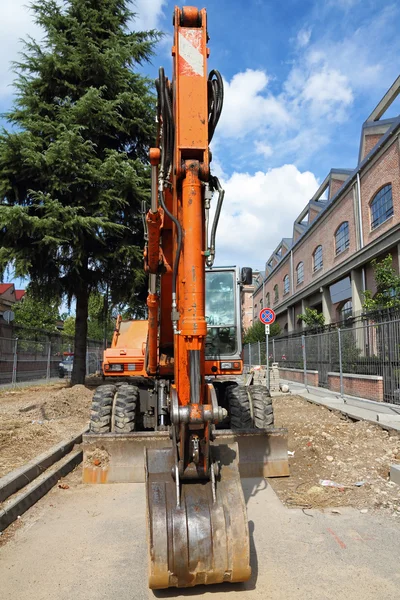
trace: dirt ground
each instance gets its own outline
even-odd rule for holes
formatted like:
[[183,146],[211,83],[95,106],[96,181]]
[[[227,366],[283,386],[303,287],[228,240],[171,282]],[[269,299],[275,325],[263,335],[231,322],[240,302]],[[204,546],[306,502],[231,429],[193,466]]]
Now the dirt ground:
[[[269,480],[284,505],[317,508],[351,506],[364,510],[380,508],[388,509],[400,518],[400,491],[397,485],[389,481],[390,464],[400,463],[400,435],[391,434],[377,426],[364,422],[353,422],[340,414],[310,403],[298,396],[284,395],[274,399],[275,420],[276,426],[288,428],[289,434],[289,451],[295,454],[289,457],[291,475],[287,478]],[[77,434],[88,423],[90,407],[93,390],[80,385],[69,388],[63,383],[47,386],[40,386],[13,391],[0,392],[0,477],[25,463],[54,445]],[[322,479],[333,481],[339,487],[328,487],[321,484]]]
[[0,477],[29,461],[37,455],[47,450],[57,443],[70,438],[81,431],[88,422],[90,413],[90,406],[93,390],[89,389],[82,385],[77,385],[70,388],[63,384],[40,386],[11,391],[0,391]]
[[[287,395],[274,398],[275,425],[289,429],[289,451],[295,454],[289,458],[290,468],[290,477],[270,480],[271,484],[283,503],[289,506],[299,506],[305,508],[320,508],[350,506],[364,510],[381,508],[390,510],[392,514],[400,517],[400,487],[389,480],[390,464],[400,463],[400,437],[397,433],[392,434],[373,424],[362,421],[353,422],[337,412],[333,412],[324,407],[315,405],[298,396]],[[337,487],[327,487],[322,484],[321,480],[330,480],[340,485]]]

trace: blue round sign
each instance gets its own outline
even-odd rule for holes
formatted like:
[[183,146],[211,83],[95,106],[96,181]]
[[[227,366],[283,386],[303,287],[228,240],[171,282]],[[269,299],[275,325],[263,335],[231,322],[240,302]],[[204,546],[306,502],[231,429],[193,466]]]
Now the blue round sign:
[[276,317],[274,310],[266,307],[266,308],[261,309],[259,316],[260,321],[266,325],[271,324],[275,321],[275,317]]

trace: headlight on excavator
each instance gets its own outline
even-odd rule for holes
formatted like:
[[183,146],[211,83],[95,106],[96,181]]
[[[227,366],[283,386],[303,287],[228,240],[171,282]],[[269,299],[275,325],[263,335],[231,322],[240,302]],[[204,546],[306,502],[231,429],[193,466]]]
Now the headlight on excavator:
[[124,366],[121,364],[110,364],[109,366],[109,370],[112,371],[117,371],[119,372],[124,370]]
[[230,370],[234,368],[233,363],[231,362],[221,362],[220,365],[221,369],[223,369]]

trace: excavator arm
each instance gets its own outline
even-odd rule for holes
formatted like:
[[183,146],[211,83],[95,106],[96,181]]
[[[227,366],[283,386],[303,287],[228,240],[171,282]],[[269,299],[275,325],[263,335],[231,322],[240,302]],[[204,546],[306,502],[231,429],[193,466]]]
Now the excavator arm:
[[[157,83],[159,114],[159,147],[150,151],[152,170],[152,196],[151,207],[146,219],[148,226],[148,243],[145,253],[150,282],[148,299],[149,319],[148,372],[155,375],[160,366],[158,335],[167,326],[171,339],[164,339],[163,344],[172,350],[174,372],[169,394],[172,447],[161,451],[148,449],[146,454],[147,492],[150,547],[150,587],[186,586],[227,581],[244,581],[250,577],[248,532],[245,506],[238,467],[238,449],[236,443],[210,448],[214,426],[227,417],[227,411],[219,406],[213,384],[205,382],[205,344],[207,333],[205,310],[205,279],[206,265],[212,263],[216,240],[208,247],[206,228],[210,191],[219,184],[210,174],[210,154],[209,145],[222,109],[223,88],[221,75],[214,71],[207,76],[207,30],[206,11],[192,7],[176,8],[174,12],[174,41],[172,50],[174,69],[172,82],[167,80],[161,68]],[[157,278],[161,280],[162,298],[166,287],[170,289],[170,305],[166,302],[160,307]],[[163,224],[172,229],[172,243],[163,249]]]

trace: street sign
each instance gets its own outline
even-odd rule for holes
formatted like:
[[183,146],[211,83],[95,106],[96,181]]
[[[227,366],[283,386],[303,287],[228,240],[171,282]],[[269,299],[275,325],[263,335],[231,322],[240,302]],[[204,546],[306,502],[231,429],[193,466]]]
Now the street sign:
[[12,321],[14,320],[15,316],[14,312],[9,310],[5,310],[3,314],[3,318],[8,324]]
[[265,325],[265,334],[268,335],[270,334],[270,325]]
[[275,320],[276,316],[274,310],[266,307],[260,310],[259,317],[260,321],[266,325],[271,325]]

